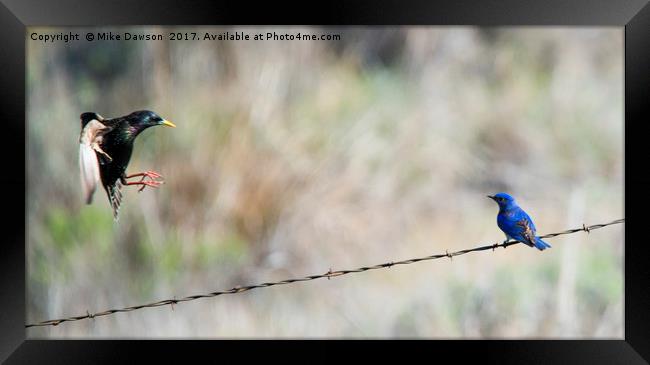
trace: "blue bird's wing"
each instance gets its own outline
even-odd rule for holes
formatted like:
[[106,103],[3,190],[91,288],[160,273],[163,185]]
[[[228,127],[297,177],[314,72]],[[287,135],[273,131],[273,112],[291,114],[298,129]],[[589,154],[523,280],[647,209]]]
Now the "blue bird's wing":
[[521,219],[519,219],[518,224],[521,230],[521,241],[532,247],[536,247],[538,250],[542,251],[548,248],[551,248],[552,246],[545,242],[543,240],[536,236],[536,229],[534,224],[531,218],[521,209]]
[[533,235],[536,233],[536,228],[533,221],[528,215],[525,211],[521,210],[521,211],[523,218],[524,219],[528,222],[527,223],[530,227],[532,229]]
[[530,219],[523,218],[519,220],[516,223],[520,231],[518,240],[519,240],[528,245],[531,246],[535,245],[536,239],[535,234],[536,234],[534,225]]

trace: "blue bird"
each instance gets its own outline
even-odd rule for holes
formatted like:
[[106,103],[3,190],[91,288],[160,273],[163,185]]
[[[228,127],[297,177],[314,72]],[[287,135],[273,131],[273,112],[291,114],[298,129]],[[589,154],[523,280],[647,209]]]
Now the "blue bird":
[[507,240],[511,239],[519,241],[531,247],[535,247],[541,251],[552,246],[536,236],[536,229],[532,220],[525,211],[518,206],[513,197],[505,193],[499,193],[488,197],[494,200],[499,206],[499,212],[497,216],[497,223],[500,229],[505,233]]

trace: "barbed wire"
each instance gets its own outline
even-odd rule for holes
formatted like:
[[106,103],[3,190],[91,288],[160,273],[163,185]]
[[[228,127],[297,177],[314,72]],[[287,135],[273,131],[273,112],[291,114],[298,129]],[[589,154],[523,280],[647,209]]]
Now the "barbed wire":
[[[237,286],[231,289],[222,291],[217,291],[205,294],[194,295],[181,298],[167,299],[151,303],[115,309],[111,309],[94,313],[90,313],[87,311],[85,315],[76,316],[65,318],[48,320],[36,323],[28,324],[24,327],[56,326],[62,323],[76,321],[110,315],[122,312],[129,312],[145,308],[151,308],[169,305],[173,308],[174,304],[205,298],[214,297],[227,294],[236,294],[256,289],[326,278],[329,280],[330,278],[349,274],[381,269],[388,268],[398,265],[406,265],[424,261],[433,260],[446,257],[451,259],[455,256],[458,256],[472,252],[490,250],[494,250],[499,247],[505,248],[521,242],[516,240],[509,240],[502,243],[498,243],[452,252],[447,251],[443,254],[436,254],[428,256],[398,261],[393,261],[377,265],[361,267],[356,269],[329,271],[323,274],[313,275],[297,278],[245,286]],[[583,224],[581,228],[576,228],[540,236],[540,238],[550,238],[562,235],[570,234],[582,231],[588,233],[593,230],[616,224],[624,223],[624,219],[618,219],[608,223],[596,224],[589,226]]]

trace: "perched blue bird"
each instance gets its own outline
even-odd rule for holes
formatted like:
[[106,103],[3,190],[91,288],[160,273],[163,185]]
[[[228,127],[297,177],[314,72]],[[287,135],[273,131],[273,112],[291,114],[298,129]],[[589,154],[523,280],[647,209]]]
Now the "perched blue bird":
[[531,247],[535,247],[541,251],[547,248],[551,248],[551,246],[536,236],[536,229],[532,220],[525,211],[518,206],[513,197],[505,193],[499,193],[488,197],[494,200],[499,206],[499,212],[497,216],[497,223],[499,227],[505,234],[507,238],[519,241]]

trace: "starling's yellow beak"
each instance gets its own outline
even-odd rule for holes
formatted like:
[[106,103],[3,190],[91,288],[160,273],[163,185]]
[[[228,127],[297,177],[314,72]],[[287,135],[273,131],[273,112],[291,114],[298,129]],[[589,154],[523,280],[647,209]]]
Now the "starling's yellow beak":
[[175,128],[177,126],[171,122],[167,120],[164,120],[160,123],[163,125],[164,125]]

